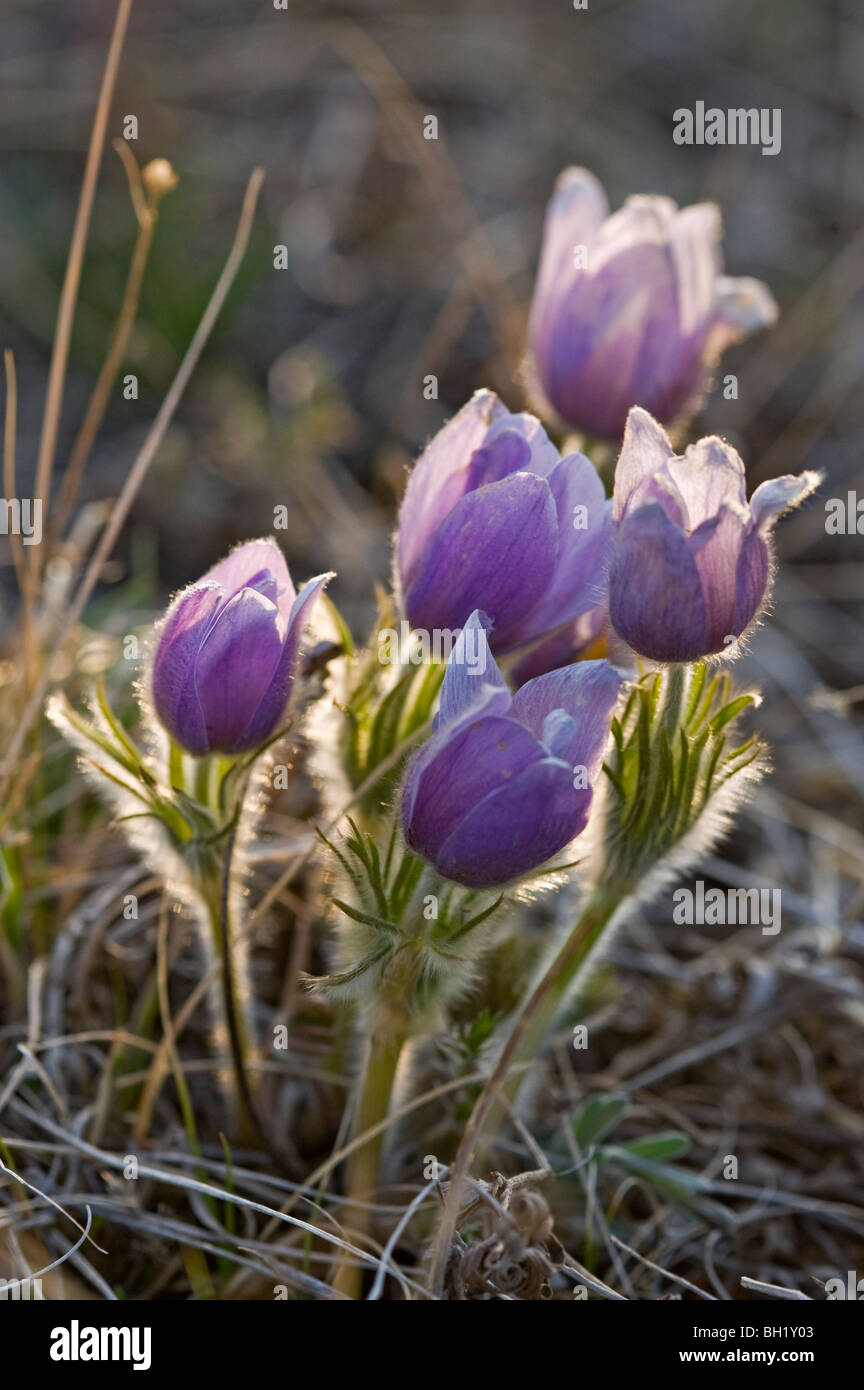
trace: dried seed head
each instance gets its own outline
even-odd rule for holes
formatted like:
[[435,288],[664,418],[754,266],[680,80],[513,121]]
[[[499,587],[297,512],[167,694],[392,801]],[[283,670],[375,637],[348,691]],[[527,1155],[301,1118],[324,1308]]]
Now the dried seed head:
[[497,1183],[493,1182],[487,1186],[495,1205],[484,1206],[482,1196],[477,1204],[482,1211],[487,1238],[453,1251],[449,1274],[456,1299],[482,1299],[502,1293],[523,1300],[549,1299],[552,1292],[550,1282],[565,1258],[564,1251],[554,1233],[552,1216],[544,1196],[533,1190],[521,1188],[511,1191],[511,1183],[504,1179]]

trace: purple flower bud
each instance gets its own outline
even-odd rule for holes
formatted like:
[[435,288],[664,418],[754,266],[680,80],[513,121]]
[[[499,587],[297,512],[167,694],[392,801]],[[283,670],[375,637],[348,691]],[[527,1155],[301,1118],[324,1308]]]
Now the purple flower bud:
[[307,583],[298,597],[279,546],[267,539],[245,543],[174,598],[164,619],[153,664],[152,689],[157,716],[177,743],[197,757],[213,752],[236,754],[258,748],[276,730],[290,695],[304,621],[314,600],[332,575],[321,575]]
[[722,274],[721,217],[713,203],[679,209],[668,197],[633,196],[612,216],[601,185],[588,171],[571,167],[561,175],[549,205],[529,327],[529,370],[538,399],[569,426],[590,435],[619,439],[630,407],[639,403],[666,424],[696,407],[708,371],[729,345],[774,322],[778,309],[767,287],[753,279],[729,279]]
[[441,875],[473,888],[492,888],[514,880],[546,863],[585,828],[622,677],[606,661],[588,661],[532,679],[512,697],[489,649],[484,615],[472,613],[453,649],[442,687],[440,709],[433,734],[408,769],[403,789],[402,820],[407,845],[430,862]]
[[639,654],[657,662],[688,662],[721,651],[746,631],[765,605],[773,569],[771,530],[780,514],[795,506],[819,484],[819,474],[808,472],[763,482],[747,502],[744,465],[736,450],[717,437],[702,438],[677,457],[662,427],[646,411],[636,407],[630,412],[615,476],[613,507],[613,540],[609,579],[610,621],[617,632]]
[[476,608],[488,614],[492,624],[492,643],[496,651],[512,650],[575,619],[601,599],[609,536],[609,512],[602,483],[590,460],[576,452],[562,459],[535,416],[510,413],[493,392],[481,390],[439,431],[419,459],[411,475],[400,512],[397,559],[405,613],[412,626],[427,631],[460,629]]

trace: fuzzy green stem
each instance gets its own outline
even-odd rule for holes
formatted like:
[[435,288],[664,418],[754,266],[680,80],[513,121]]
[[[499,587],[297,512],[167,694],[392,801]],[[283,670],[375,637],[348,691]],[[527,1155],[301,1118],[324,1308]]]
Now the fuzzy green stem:
[[691,673],[691,667],[683,664],[675,664],[668,668],[665,685],[665,698],[662,718],[671,742],[681,722],[684,699]]
[[451,1244],[461,1206],[464,1180],[474,1160],[484,1128],[495,1110],[501,1107],[503,1093],[512,1101],[519,1087],[521,1076],[508,1081],[511,1068],[534,1059],[539,1053],[571,985],[618,908],[630,892],[630,884],[619,883],[613,889],[603,884],[596,888],[578,921],[522,1007],[491,1075],[475,1105],[466,1127],[450,1173],[450,1181],[441,1221],[432,1247],[430,1289],[433,1297],[440,1298]]
[[[352,1136],[357,1138],[383,1124],[388,1115],[399,1062],[409,1035],[410,1023],[408,1016],[399,1006],[380,1007],[367,1039],[364,1071],[352,1126]],[[369,1229],[371,1213],[369,1204],[373,1199],[378,1186],[380,1165],[386,1131],[382,1127],[364,1144],[354,1150],[348,1158],[345,1189],[349,1199],[341,1219],[353,1242],[361,1244]],[[333,1289],[353,1299],[359,1298],[362,1285],[362,1267],[347,1257],[337,1264],[333,1279]]]
[[230,881],[236,828],[231,830],[226,839],[218,886],[214,881],[207,896],[213,941],[220,967],[220,993],[231,1061],[238,1113],[237,1118],[242,1131],[251,1131],[261,1135],[261,1126],[253,1098],[246,1065],[248,1042],[241,1004],[238,995],[234,964],[234,945],[232,938],[230,915]]

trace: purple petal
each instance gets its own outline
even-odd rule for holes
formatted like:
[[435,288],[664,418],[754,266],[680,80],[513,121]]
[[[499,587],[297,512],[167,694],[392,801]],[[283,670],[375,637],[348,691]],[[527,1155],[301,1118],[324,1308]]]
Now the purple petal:
[[491,888],[501,886],[541,866],[566,846],[586,826],[592,799],[591,789],[574,790],[572,768],[556,759],[548,758],[533,763],[503,787],[491,793],[475,806],[441,846],[434,862],[440,873],[472,888]]
[[155,708],[158,718],[178,743],[188,751],[200,757],[207,751],[207,737],[204,717],[197,695],[194,675],[196,659],[201,642],[222,599],[222,593],[215,584],[201,582],[183,591],[170,606],[160,635],[153,666],[152,687]]
[[699,574],[706,613],[706,622],[703,640],[703,655],[721,651],[731,639],[741,634],[735,626],[738,595],[738,570],[741,551],[750,528],[747,514],[742,518],[738,509],[723,505],[718,514],[705,521],[689,538],[689,546]]
[[254,588],[275,600],[277,591],[285,587],[289,590],[293,601],[294,591],[288,568],[280,548],[272,539],[265,538],[248,542],[238,547],[205,574],[201,582],[215,582],[223,588],[226,600],[244,588]]
[[651,503],[659,504],[672,524],[685,531],[689,529],[689,517],[683,496],[669,473],[664,471],[643,479],[631,493],[626,508],[625,515]]
[[241,752],[241,736],[264,696],[274,675],[282,653],[284,637],[284,622],[275,604],[255,589],[241,589],[223,608],[201,644],[196,665],[195,682],[204,717],[209,749],[227,752]]
[[734,449],[716,436],[708,436],[687,447],[683,456],[673,458],[668,465],[668,469],[684,500],[688,518],[688,529],[694,531],[706,520],[717,515],[722,507],[738,508],[744,520],[748,519],[746,493],[746,477],[743,461]]
[[767,542],[756,529],[751,529],[744,540],[738,562],[736,574],[736,593],[734,613],[731,631],[737,636],[745,631],[766,601],[771,578],[771,558]]
[[546,478],[558,464],[560,457],[558,450],[548,436],[539,419],[534,415],[526,412],[504,414],[491,425],[487,435],[487,443],[494,443],[501,433],[515,430],[527,443],[531,457],[525,466],[525,470]]
[[333,571],[309,579],[295,599],[289,612],[281,656],[265,693],[240,736],[241,751],[258,747],[276,730],[290,697],[304,626],[310,615],[312,607],[322,590],[333,576]]
[[659,504],[654,503],[627,514],[617,528],[611,563],[609,589],[610,619],[615,629],[636,652],[653,660],[679,662],[694,660],[702,655],[707,616],[698,570],[684,533],[672,524]]
[[[610,511],[603,484],[592,463],[584,455],[576,453],[565,457],[550,475],[548,481],[555,501],[558,531],[558,546],[556,566],[550,582],[539,602],[520,622],[516,629],[498,634],[497,645],[503,650],[521,645],[574,619],[600,601],[604,594],[611,536]],[[576,507],[585,509],[585,526],[576,527]]]
[[716,308],[718,276],[722,273],[722,254],[720,248],[722,225],[719,209],[714,204],[704,203],[689,206],[677,212],[670,229],[671,246],[677,272],[679,317],[678,328],[682,337],[703,333]]
[[660,424],[645,410],[638,406],[631,409],[628,415],[621,451],[616,466],[614,481],[613,519],[617,521],[623,514],[634,492],[642,483],[653,475],[667,471],[667,465],[675,456],[667,435]]
[[513,719],[490,716],[475,724],[464,726],[453,734],[447,731],[434,735],[419,753],[406,778],[402,809],[404,831],[408,845],[433,861],[444,842],[472,810],[490,794],[513,781],[527,766],[544,759],[544,751],[530,732]]
[[778,306],[768,287],[758,280],[749,277],[735,278],[719,276],[715,292],[716,299],[714,318],[710,336],[710,356],[714,361],[730,346],[775,323],[778,316]]
[[557,554],[557,527],[554,502],[549,484],[531,473],[518,473],[462,497],[428,541],[404,598],[406,614],[413,627],[428,630],[461,628],[476,608],[488,614],[496,628],[511,626],[537,602],[552,578]]
[[608,739],[611,717],[622,683],[622,674],[604,660],[585,661],[538,676],[519,689],[513,699],[512,714],[544,742],[549,734],[548,716],[561,710],[573,721],[565,744],[557,740],[563,726],[556,727],[556,744],[549,750],[572,766],[586,766],[591,781],[599,770]]
[[500,481],[512,473],[526,470],[531,461],[531,449],[528,443],[517,430],[507,428],[500,431],[472,454],[468,470],[466,491],[473,491],[485,485]]
[[486,633],[487,618],[475,611],[468,620],[453,647],[442,684],[436,730],[446,730],[450,733],[465,720],[472,722],[486,715],[507,715],[511,705],[510,691],[492,655]]
[[466,490],[468,465],[474,452],[484,444],[489,427],[497,420],[508,415],[506,408],[492,391],[481,390],[437,433],[419,458],[411,474],[400,510],[399,523],[399,562],[403,585],[408,586],[412,580],[423,549],[443,519]]
[[534,349],[544,350],[547,312],[554,309],[571,280],[582,272],[576,268],[574,259],[576,246],[589,246],[609,212],[608,202],[599,181],[585,169],[574,167],[564,170],[558,179],[546,213],[541,254],[532,306],[529,333]]
[[764,482],[755,490],[750,500],[750,508],[754,523],[761,534],[765,535],[771,528],[782,513],[795,507],[816,489],[821,481],[821,474],[808,470],[799,475],[787,475]]

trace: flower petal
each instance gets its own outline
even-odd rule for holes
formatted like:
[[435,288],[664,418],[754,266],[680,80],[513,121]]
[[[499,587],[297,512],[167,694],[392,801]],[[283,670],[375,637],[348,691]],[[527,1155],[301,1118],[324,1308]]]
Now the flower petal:
[[722,224],[719,210],[715,204],[703,203],[689,206],[678,211],[672,222],[670,240],[677,271],[679,316],[678,326],[681,335],[704,334],[715,310],[717,278],[722,270],[722,254],[720,248]]
[[177,742],[190,753],[200,756],[208,751],[206,727],[195,684],[195,664],[201,642],[224,596],[218,585],[202,581],[182,591],[169,607],[155,653],[151,680],[154,704],[158,718]]
[[611,531],[611,515],[603,484],[591,461],[580,453],[574,453],[561,460],[548,479],[555,503],[558,535],[557,560],[550,582],[538,603],[522,618],[515,629],[497,634],[498,650],[511,649],[569,622],[601,601],[604,595]]
[[286,587],[290,590],[292,601],[294,592],[290,574],[280,547],[271,538],[261,538],[243,544],[234,549],[225,559],[214,566],[203,576],[202,582],[216,582],[223,589],[226,601],[243,588],[256,588],[274,601],[278,591]]
[[608,201],[598,180],[587,170],[575,166],[564,170],[558,179],[546,213],[541,254],[532,306],[529,335],[533,341],[544,333],[544,322],[548,310],[554,307],[571,279],[582,272],[573,265],[576,246],[589,246],[609,211]]
[[626,509],[632,494],[641,483],[653,475],[667,471],[667,465],[676,455],[662,426],[643,408],[636,406],[629,411],[623,440],[614,475],[613,519],[618,521]]
[[471,888],[497,888],[535,869],[560,852],[587,824],[593,794],[590,789],[574,789],[572,768],[557,759],[547,758],[534,762],[512,780],[479,802],[443,843],[434,862],[440,873]]
[[572,766],[586,766],[591,781],[599,770],[609,736],[611,717],[623,680],[623,675],[605,660],[590,660],[541,675],[520,688],[513,698],[512,714],[542,740],[548,732],[548,718],[553,712],[562,710],[574,721],[566,743],[558,742],[549,750]]
[[260,746],[275,730],[289,700],[305,624],[320,593],[333,576],[333,571],[311,578],[295,598],[288,615],[281,655],[270,682],[260,702],[240,735],[239,742],[244,750]]
[[494,421],[487,432],[487,444],[493,443],[501,433],[513,430],[519,433],[529,446],[530,457],[524,466],[525,470],[546,478],[558,464],[560,457],[558,450],[548,436],[539,419],[533,414],[527,412],[506,413]]
[[513,781],[528,766],[544,759],[544,751],[534,736],[514,719],[491,716],[472,724],[465,724],[452,734],[448,731],[434,735],[419,753],[406,778],[402,807],[403,828],[408,846],[435,862],[441,846],[469,814],[490,794]]
[[285,634],[284,622],[274,602],[256,590],[248,588],[239,591],[222,609],[201,643],[196,664],[195,683],[205,722],[209,749],[229,753],[242,751],[241,736],[265,694],[279,663]]
[[434,437],[419,458],[410,476],[399,514],[399,562],[403,585],[407,588],[412,580],[421,555],[428,540],[467,488],[467,469],[473,453],[483,445],[488,429],[497,419],[507,416],[506,408],[493,392],[481,389]]
[[818,487],[822,479],[818,472],[808,470],[799,475],[785,475],[762,483],[754,492],[750,500],[750,510],[757,529],[764,535],[768,532],[783,513],[794,508]]
[[442,684],[436,730],[447,730],[450,734],[460,724],[466,721],[473,722],[486,715],[508,715],[511,705],[510,692],[490,650],[487,634],[488,618],[474,610],[453,646]]
[[733,278],[722,276],[717,280],[715,313],[709,340],[711,357],[714,361],[730,346],[775,323],[779,313],[777,304],[767,285],[751,277]]
[[472,454],[468,470],[466,491],[473,491],[485,485],[500,481],[512,473],[526,470],[531,460],[531,446],[516,429],[506,428],[498,432]]
[[488,614],[495,628],[511,626],[538,601],[551,579],[557,555],[557,527],[553,495],[547,482],[531,473],[517,473],[462,497],[430,537],[404,596],[405,612],[413,627],[428,630],[461,628],[476,608]]
[[699,573],[706,612],[706,622],[703,640],[703,655],[719,652],[734,638],[740,635],[741,628],[736,630],[736,611],[738,599],[738,569],[742,549],[750,530],[749,517],[742,518],[737,509],[722,505],[718,513],[702,523],[689,539],[689,547]]
[[717,436],[709,436],[699,440],[687,448],[683,456],[671,459],[668,468],[686,504],[689,530],[694,531],[706,520],[717,515],[723,506],[739,510],[743,520],[747,518],[746,481],[744,464],[736,450]]
[[772,561],[768,543],[756,528],[748,532],[741,549],[736,574],[736,594],[733,621],[731,630],[736,636],[743,634],[766,602],[771,580]]
[[619,524],[612,554],[609,591],[610,619],[615,629],[636,652],[653,660],[680,662],[698,659],[702,655],[707,616],[698,570],[685,536],[668,518],[659,503],[652,503],[627,514]]

